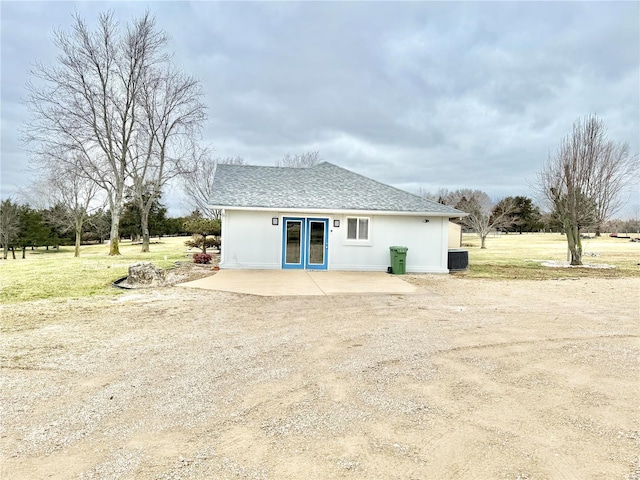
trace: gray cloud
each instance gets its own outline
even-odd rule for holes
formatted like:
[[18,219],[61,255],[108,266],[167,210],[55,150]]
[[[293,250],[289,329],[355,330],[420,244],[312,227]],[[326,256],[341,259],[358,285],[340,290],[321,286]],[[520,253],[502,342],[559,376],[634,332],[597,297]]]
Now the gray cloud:
[[[321,158],[407,190],[468,187],[484,189],[493,197],[511,194],[530,194],[527,185],[550,150],[555,148],[577,118],[594,112],[603,118],[613,138],[630,142],[633,152],[639,151],[640,83],[640,29],[637,22],[640,6],[637,2],[417,3],[333,3],[158,2],[149,5],[160,27],[169,33],[176,62],[203,82],[210,116],[203,135],[219,155],[243,155],[250,164],[272,164],[284,154],[320,149]],[[23,95],[29,61],[54,62],[50,32],[55,27],[69,28],[74,9],[92,21],[98,12],[111,7],[123,24],[143,11],[148,5],[134,2],[96,3],[2,2],[2,194],[29,181],[21,170],[28,162],[15,134],[26,113],[19,100]]]

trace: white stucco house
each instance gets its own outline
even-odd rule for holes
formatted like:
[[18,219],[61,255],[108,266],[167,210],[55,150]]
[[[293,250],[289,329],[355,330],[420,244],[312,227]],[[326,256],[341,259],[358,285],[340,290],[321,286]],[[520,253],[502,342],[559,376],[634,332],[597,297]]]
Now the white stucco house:
[[218,164],[215,174],[211,207],[222,211],[222,231],[220,269],[298,269],[372,271],[386,271],[390,263],[390,246],[407,246],[406,271],[420,273],[447,273],[449,219],[464,216],[463,212],[376,181],[327,162],[312,167],[298,168]]

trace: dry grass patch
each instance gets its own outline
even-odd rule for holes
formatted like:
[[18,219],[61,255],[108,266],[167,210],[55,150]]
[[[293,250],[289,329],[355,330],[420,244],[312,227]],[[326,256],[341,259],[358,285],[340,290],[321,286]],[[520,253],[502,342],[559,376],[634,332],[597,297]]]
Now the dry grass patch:
[[112,282],[127,275],[129,265],[142,261],[148,261],[162,268],[174,267],[176,261],[185,260],[185,237],[167,237],[151,245],[151,253],[140,253],[141,245],[122,242],[120,246],[121,256],[109,257],[107,245],[82,246],[80,258],[73,258],[73,247],[62,248],[58,251],[42,249],[28,250],[24,260],[19,257],[15,260],[10,259],[0,262],[0,272],[2,279],[0,290],[0,300],[4,303],[9,303],[54,298],[78,298],[96,295],[117,295],[122,293],[111,287]]
[[[27,252],[26,259],[0,261],[0,300],[3,304],[37,300],[79,298],[98,295],[118,296],[120,291],[111,287],[112,282],[126,275],[130,264],[142,261],[149,261],[160,268],[173,268],[176,261],[186,261],[184,241],[187,237],[167,237],[151,245],[151,253],[140,253],[140,245],[123,242],[120,247],[122,255],[109,258],[107,245],[83,246],[80,258],[73,258],[73,247],[63,248],[59,251],[39,249]],[[640,277],[640,243],[634,243],[626,239],[617,239],[606,236],[596,239],[584,239],[585,263],[616,265],[614,269],[560,268],[543,267],[540,263],[545,260],[565,261],[567,249],[565,237],[558,234],[511,234],[487,238],[487,249],[480,249],[479,237],[468,235],[462,241],[469,250],[470,266],[468,272],[458,272],[456,276],[474,278],[515,279],[600,278]]]
[[463,236],[463,243],[469,251],[470,269],[466,272],[461,272],[456,275],[474,278],[531,279],[583,278],[581,277],[605,278],[640,277],[640,243],[635,243],[627,239],[612,238],[607,235],[598,238],[584,239],[583,244],[584,253],[583,262],[587,264],[600,265],[604,264],[616,266],[612,269],[590,268],[558,268],[541,266],[541,262],[547,260],[559,262],[567,262],[567,243],[564,235],[556,234],[510,234],[492,236],[487,239],[487,249],[480,249],[480,242],[477,236],[467,235]]

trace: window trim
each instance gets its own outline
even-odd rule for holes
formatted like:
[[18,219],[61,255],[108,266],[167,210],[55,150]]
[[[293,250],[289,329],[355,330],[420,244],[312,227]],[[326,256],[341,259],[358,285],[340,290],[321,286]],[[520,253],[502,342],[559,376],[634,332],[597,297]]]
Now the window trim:
[[[371,245],[372,231],[372,218],[369,216],[363,216],[345,215],[344,219],[345,231],[345,244],[354,245]],[[360,220],[367,220],[367,238],[363,239],[359,238],[360,230]],[[349,238],[349,219],[356,219],[356,238]]]

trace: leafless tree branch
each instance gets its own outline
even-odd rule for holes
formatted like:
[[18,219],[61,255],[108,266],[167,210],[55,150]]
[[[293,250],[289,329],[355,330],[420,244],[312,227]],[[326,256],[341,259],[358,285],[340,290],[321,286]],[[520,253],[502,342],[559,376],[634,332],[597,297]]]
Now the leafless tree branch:
[[[57,169],[69,159],[82,160],[78,168],[106,192],[112,216],[110,254],[118,254],[119,222],[126,184],[129,180],[132,150],[140,120],[145,111],[140,107],[140,93],[151,69],[168,61],[168,57],[164,52],[167,40],[166,35],[157,29],[152,15],[148,12],[122,30],[111,12],[99,14],[97,30],[91,31],[84,20],[77,14],[71,31],[55,31],[53,42],[60,52],[54,65],[36,64],[31,72],[31,79],[27,85],[30,119],[24,130],[24,139],[28,145],[35,163],[45,168]],[[51,152],[66,152],[63,156],[52,155]]]
[[190,156],[187,167],[182,175],[183,185],[183,190],[192,208],[201,212],[206,218],[219,220],[221,214],[220,210],[210,208],[210,199],[213,193],[213,182],[217,165],[220,164],[243,165],[245,163],[243,158],[239,157],[223,157],[225,158],[214,157],[210,148],[201,148],[194,146],[189,150]]
[[310,151],[300,154],[287,154],[280,160],[276,161],[276,166],[281,167],[306,168],[319,164],[321,160],[320,156],[319,151]]
[[574,123],[572,134],[564,138],[555,153],[551,154],[539,173],[535,187],[562,225],[566,235],[571,256],[571,265],[582,265],[582,254],[581,231],[588,227],[595,227],[598,232],[605,221],[623,205],[622,193],[638,173],[638,155],[632,156],[626,143],[615,142],[609,139],[603,121],[592,115]]

